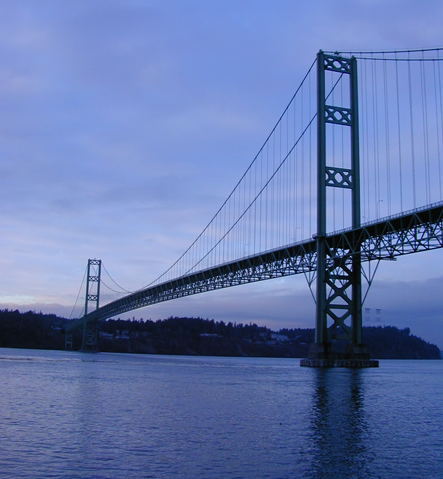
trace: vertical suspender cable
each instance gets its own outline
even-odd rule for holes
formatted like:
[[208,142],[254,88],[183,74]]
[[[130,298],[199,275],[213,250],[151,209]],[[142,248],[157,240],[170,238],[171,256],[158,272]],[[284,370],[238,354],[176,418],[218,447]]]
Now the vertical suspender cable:
[[[301,142],[301,202],[301,240],[305,239],[305,206],[304,208],[305,202],[305,189],[304,166],[304,161],[305,163],[304,154],[304,141],[305,135],[302,135]],[[304,125],[303,123],[304,111],[304,99],[302,94],[301,99],[301,112],[300,116],[301,120],[300,124],[302,133]]]
[[[254,203],[253,222],[253,249],[254,255],[257,251],[256,243],[257,227],[257,205],[258,204]],[[255,164],[254,167],[254,197],[256,193],[257,181],[257,164]]]
[[391,214],[391,183],[390,160],[390,141],[389,114],[389,97],[388,93],[387,70],[387,65],[383,54],[383,74],[384,96],[383,100],[385,107],[385,133],[386,155],[385,159],[386,167],[386,177],[387,199],[388,216],[392,215]]
[[[257,245],[258,251],[261,251],[262,245],[262,207],[263,197],[260,197],[258,207],[258,229],[257,234],[258,238]],[[263,151],[260,155],[260,188],[261,188],[263,172]],[[255,189],[255,196],[257,196],[257,186]]]
[[[333,231],[336,231],[336,188],[332,188],[332,220],[333,218],[332,225]],[[335,138],[337,129],[333,123],[329,128],[329,130],[332,130],[332,166],[336,168],[335,153]],[[335,87],[332,91],[332,104],[336,106],[335,95]],[[325,127],[328,129],[328,126]]]
[[[271,216],[270,239],[270,246],[272,249],[274,242],[274,237],[276,225],[275,224],[275,208],[276,204],[275,197],[275,180],[273,179],[271,183]],[[272,142],[272,175],[275,171],[275,147],[276,149],[275,140],[275,135],[273,135]]]
[[[286,242],[289,243],[289,237],[291,228],[290,227],[290,223],[291,219],[289,211],[290,201],[290,191],[289,182],[291,167],[291,160],[289,160],[287,167],[287,171],[285,176],[286,180],[285,184],[286,198],[286,229],[285,234]],[[286,119],[286,155],[289,150],[289,110]]]
[[[343,127],[339,130],[341,131],[341,167],[344,168],[345,166],[345,140],[344,136],[345,134],[345,130]],[[341,226],[343,229],[346,225],[345,224],[345,191],[342,187],[341,189],[341,193],[342,215],[342,221]],[[342,105],[344,104],[343,99],[343,81],[341,81],[340,84],[340,104]]]
[[[254,213],[252,209],[250,209],[248,217],[248,239],[250,246],[249,246],[251,253],[255,253],[253,242],[253,230],[250,228],[253,228],[253,217]],[[252,199],[252,192],[251,194],[252,187],[251,182],[252,184],[252,172],[251,172],[249,184],[248,199],[248,203],[250,203]],[[248,250],[248,254],[250,254],[249,252]]]
[[380,152],[379,129],[380,122],[379,117],[378,78],[377,63],[375,60],[374,65],[374,79],[375,83],[374,87],[375,93],[375,132],[374,130],[376,149],[376,172],[377,176],[376,180],[377,194],[377,218],[381,217],[381,203],[383,200],[381,197],[381,189],[380,166]]
[[408,53],[408,76],[409,94],[410,126],[411,148],[412,170],[413,197],[413,207],[416,208],[416,188],[415,167],[415,160],[414,137],[413,115],[412,96],[412,89],[411,68],[410,53]]
[[[309,129],[309,146],[310,144],[309,151],[309,236],[311,237],[313,232],[312,229],[312,204],[313,200],[312,195],[312,162],[313,164],[312,157],[312,126]],[[309,99],[309,115],[311,115],[312,109],[311,99],[312,101],[311,79],[309,82],[309,93],[308,91]]]
[[436,129],[437,147],[438,167],[439,189],[439,199],[442,200],[441,176],[441,155],[440,140],[441,136],[440,131],[440,118],[438,113],[439,111],[438,104],[441,108],[441,98],[439,99],[439,92],[440,88],[437,90],[437,84],[436,63],[434,59],[433,64],[434,93],[435,108],[436,118]]
[[[289,237],[291,242],[295,242],[294,229],[295,231],[296,217],[295,204],[296,190],[294,186],[294,180],[295,176],[294,174],[296,153],[295,151],[291,153],[291,164],[290,173],[289,192],[290,196],[289,198],[290,210],[289,212],[291,221],[290,226]],[[295,140],[295,101],[294,99],[293,110],[291,128],[291,135],[293,135],[293,140],[291,140],[291,145]]]
[[367,93],[367,63],[366,60],[363,64],[363,68],[359,76],[360,86],[360,91],[362,99],[362,108],[359,110],[363,112],[361,124],[361,140],[363,164],[362,170],[363,172],[363,218],[367,221],[370,216],[369,211],[369,196],[368,192],[369,184],[369,173],[367,157],[368,157],[368,143],[367,139],[368,135],[368,116]]
[[422,106],[423,120],[423,133],[424,151],[426,182],[427,187],[426,192],[426,198],[427,204],[431,203],[432,194],[431,183],[430,169],[429,154],[429,144],[428,117],[427,98],[426,75],[425,65],[424,58],[424,52],[422,52],[421,73]]
[[[438,67],[438,90],[439,94],[438,96],[439,100],[440,114],[440,128],[437,133],[438,143],[440,145],[440,140],[443,140],[443,135],[441,130],[439,130],[443,128],[443,108],[442,93],[441,89],[442,85],[440,64],[439,51],[437,51]],[[439,179],[440,199],[442,199],[442,178],[441,169],[442,171],[441,165],[440,146],[439,147]],[[437,115],[438,117],[438,112]]]
[[[244,218],[243,225],[243,237],[242,242],[244,242],[247,246],[248,244],[248,248],[245,247],[245,255],[247,254],[247,250],[249,247],[249,236],[247,230],[247,225],[248,227],[247,220],[248,216],[249,218],[249,214]],[[243,192],[243,203],[242,212],[247,210],[246,209],[246,190],[247,184],[245,180],[245,182]],[[249,174],[247,179],[245,179],[250,181],[250,179]]]
[[375,62],[371,60],[371,76],[372,98],[372,124],[373,132],[372,130],[373,140],[373,153],[375,158],[374,165],[374,179],[375,191],[374,198],[375,216],[378,220],[379,216],[378,204],[379,196],[378,169],[377,145],[376,124],[377,120],[376,107],[376,95],[375,88],[376,90],[375,77]]
[[[294,201],[295,215],[295,225],[294,230],[295,242],[297,239],[297,229],[298,231],[297,225],[299,224],[298,207],[298,197],[299,193],[298,184],[298,145],[294,152],[294,195],[295,203]],[[294,105],[294,140],[297,136],[297,130],[296,132],[297,124],[297,114],[296,105]]]
[[[281,168],[278,174],[278,195],[277,193],[278,201],[278,220],[279,224],[278,229],[278,247],[282,244],[281,240],[283,232],[284,225],[282,221],[283,216],[282,215],[282,192],[283,194],[282,180],[284,179],[283,174],[285,167]],[[278,164],[280,164],[282,157],[283,159],[282,152],[282,123],[280,124],[279,145],[279,149]]]
[[[264,243],[265,249],[266,251],[268,248],[268,232],[269,228],[268,223],[268,210],[269,188],[266,188],[265,209],[265,239]],[[269,143],[267,143],[266,148],[266,178],[269,178]]]
[[371,163],[370,159],[374,160],[373,159],[374,155],[370,151],[370,106],[369,91],[371,83],[370,82],[370,78],[369,63],[365,61],[365,97],[366,109],[365,107],[366,115],[366,146],[367,156],[366,167],[367,175],[366,173],[367,193],[367,218],[372,220],[371,209],[371,188],[373,183],[371,180]]
[[397,52],[395,55],[396,62],[395,60],[396,76],[396,88],[397,110],[397,118],[398,140],[399,166],[400,192],[400,204],[401,212],[404,212],[403,205],[403,189],[402,166],[402,159],[401,136],[401,122],[399,92],[399,80],[398,69]]

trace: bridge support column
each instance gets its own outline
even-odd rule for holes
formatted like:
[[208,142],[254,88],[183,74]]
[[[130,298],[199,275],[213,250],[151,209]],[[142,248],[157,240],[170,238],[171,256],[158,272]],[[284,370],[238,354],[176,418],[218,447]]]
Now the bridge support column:
[[65,336],[65,350],[72,350],[73,346],[73,337],[72,333],[67,333],[66,331]]
[[[88,313],[88,309],[89,303],[93,303],[95,306],[95,310],[99,308],[100,283],[101,275],[101,260],[89,259],[88,262],[86,288],[85,311],[85,317]],[[83,336],[81,350],[83,352],[98,352],[98,323],[95,319],[91,321],[85,321],[83,325]]]
[[81,350],[83,352],[98,352],[98,321],[91,321],[89,322],[85,322],[83,326],[83,338]]
[[[358,103],[357,65],[355,57],[349,59],[334,55],[327,55],[320,50],[317,57],[317,100],[318,104],[317,125],[318,174],[317,185],[317,273],[315,342],[311,346],[308,358],[301,361],[301,366],[322,367],[369,367],[378,366],[378,361],[371,361],[367,346],[363,345],[362,332],[361,256],[360,249],[343,244],[335,244],[327,235],[326,209],[327,205],[327,187],[339,188],[351,190],[352,218],[353,229],[360,227],[360,183],[359,160]],[[350,159],[345,167],[326,163],[326,123],[338,127],[350,127]],[[348,75],[350,93],[349,106],[326,104],[325,81],[325,72],[343,76]],[[333,161],[328,156],[328,162]]]

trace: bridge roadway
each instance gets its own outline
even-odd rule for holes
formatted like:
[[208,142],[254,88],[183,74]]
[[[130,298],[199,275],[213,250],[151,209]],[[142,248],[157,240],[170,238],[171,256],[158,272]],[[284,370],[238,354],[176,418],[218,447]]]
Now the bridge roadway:
[[[315,235],[312,239],[275,249],[186,275],[169,281],[140,290],[103,306],[81,318],[73,320],[66,325],[65,330],[69,333],[82,328],[85,322],[106,320],[119,314],[161,302],[191,295],[263,280],[316,271],[317,263],[317,244]],[[347,260],[354,254],[360,253],[362,262],[385,259],[392,259],[398,256],[436,249],[443,247],[443,201],[401,214],[366,223],[356,229],[347,229],[331,233],[326,236],[327,250],[331,270],[339,263]]]

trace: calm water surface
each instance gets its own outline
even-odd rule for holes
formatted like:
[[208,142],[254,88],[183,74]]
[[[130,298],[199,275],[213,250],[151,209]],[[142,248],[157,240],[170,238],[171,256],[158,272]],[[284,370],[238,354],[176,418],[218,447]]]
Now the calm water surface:
[[0,349],[0,478],[7,478],[366,478],[443,478],[443,361],[380,361],[380,368],[357,371],[336,369],[325,371],[300,367],[297,359],[221,358],[106,354]]

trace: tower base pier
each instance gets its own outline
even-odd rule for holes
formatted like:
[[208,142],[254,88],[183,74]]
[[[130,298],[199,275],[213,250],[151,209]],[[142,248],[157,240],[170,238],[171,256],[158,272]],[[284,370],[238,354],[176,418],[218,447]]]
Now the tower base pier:
[[332,344],[328,342],[328,343],[312,343],[308,354],[308,358],[301,359],[300,366],[318,368],[334,368],[338,367],[343,368],[360,368],[379,367],[379,361],[370,359],[370,357],[367,345],[363,344],[347,344],[344,352],[339,352],[333,351]]
[[304,367],[319,368],[350,368],[355,369],[379,367],[379,360],[363,360],[341,359],[312,359],[306,358],[300,360],[300,366]]

